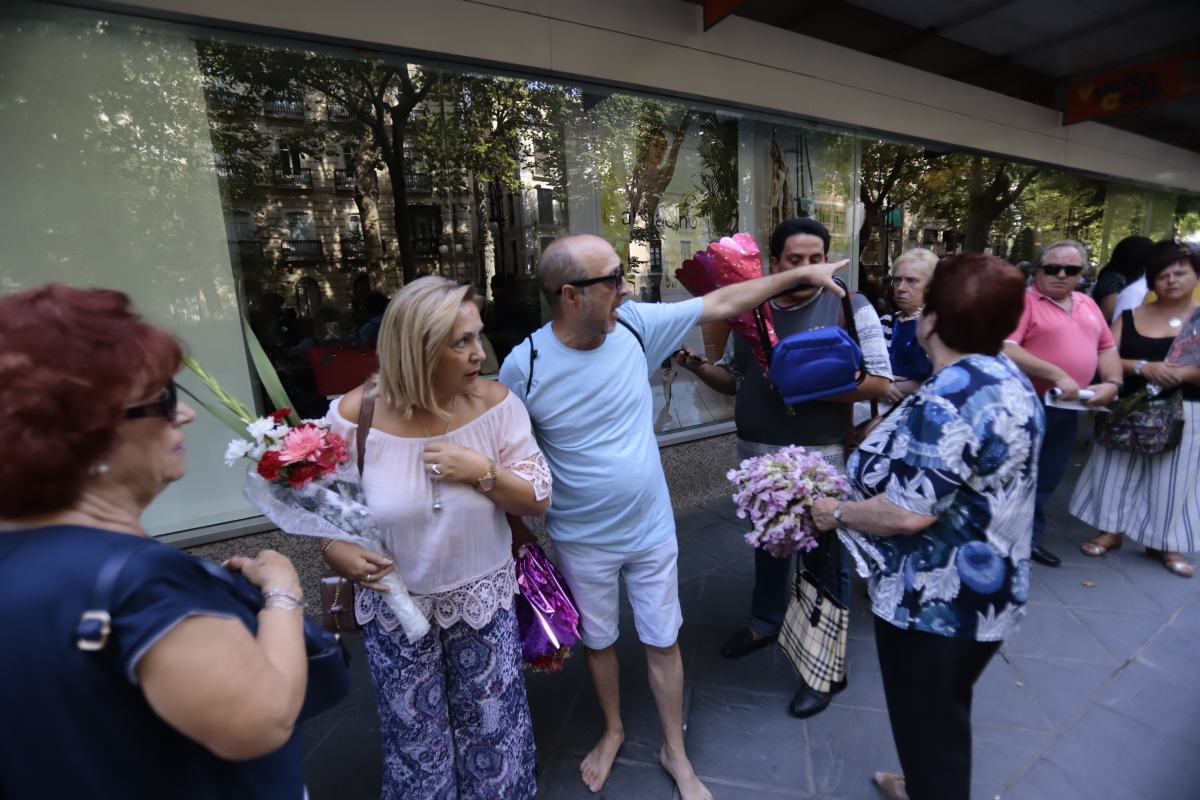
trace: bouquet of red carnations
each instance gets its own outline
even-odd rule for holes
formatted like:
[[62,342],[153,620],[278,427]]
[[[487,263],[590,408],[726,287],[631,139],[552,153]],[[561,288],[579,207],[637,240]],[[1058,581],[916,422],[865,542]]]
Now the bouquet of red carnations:
[[[750,234],[740,232],[709,244],[706,250],[696,252],[692,258],[684,261],[682,267],[675,271],[675,276],[685,288],[695,296],[701,296],[719,288],[762,276],[763,272],[759,248]],[[769,366],[769,351],[778,343],[768,302],[757,308],[727,319],[728,324],[749,343],[756,359],[765,372]]]
[[538,671],[557,672],[570,653],[570,649],[578,640],[579,614],[567,589],[563,584],[556,569],[536,544],[528,544],[521,547],[515,560],[516,579],[520,590],[515,601],[521,638],[523,662],[526,667]]
[[[238,437],[228,443],[224,463],[231,466],[246,457],[256,465],[247,472],[244,497],[285,533],[348,541],[377,552],[386,553],[378,525],[366,505],[357,469],[349,463],[345,441],[321,420],[300,420],[290,407],[283,407],[256,419],[245,404],[228,394],[212,375],[191,357],[185,357],[185,364],[213,394],[219,405],[212,405],[188,392],[196,401],[231,428]],[[390,590],[383,597],[385,604],[401,624],[410,642],[416,643],[429,630],[429,622],[413,602],[401,577],[394,571],[379,580]],[[268,361],[266,368],[259,364],[260,374],[274,402],[290,405]],[[257,341],[251,341],[252,355]]]

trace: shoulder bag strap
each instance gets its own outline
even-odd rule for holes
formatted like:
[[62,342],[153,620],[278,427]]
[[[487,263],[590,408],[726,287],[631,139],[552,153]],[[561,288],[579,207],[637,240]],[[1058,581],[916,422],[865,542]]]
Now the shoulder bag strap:
[[638,343],[644,354],[645,352],[645,347],[644,342],[640,334],[633,328],[631,324],[618,315],[617,322],[627,329],[634,337]]
[[83,612],[76,629],[76,645],[80,650],[88,652],[97,652],[105,647],[111,631],[111,621],[110,608],[117,579],[130,559],[134,555],[135,549],[131,548],[109,557],[100,568],[93,591],[91,607]]
[[357,455],[357,465],[361,477],[364,467],[366,446],[375,407],[376,397],[373,392],[376,384],[368,379],[363,385],[362,399],[356,433]]
[[533,378],[534,364],[537,354],[533,339],[533,333],[530,333],[527,339],[529,343],[530,354],[529,357],[529,364],[525,394],[527,400],[531,390]]

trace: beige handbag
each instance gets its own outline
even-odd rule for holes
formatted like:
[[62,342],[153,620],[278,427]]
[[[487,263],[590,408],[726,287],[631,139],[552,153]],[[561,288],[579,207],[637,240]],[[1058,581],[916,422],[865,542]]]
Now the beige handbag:
[[[844,688],[846,677],[846,657],[849,627],[849,610],[826,589],[812,572],[803,569],[798,557],[792,591],[778,642],[806,685],[819,692],[832,693]],[[841,549],[835,532],[829,532],[833,539],[829,547],[829,574],[836,574]]]

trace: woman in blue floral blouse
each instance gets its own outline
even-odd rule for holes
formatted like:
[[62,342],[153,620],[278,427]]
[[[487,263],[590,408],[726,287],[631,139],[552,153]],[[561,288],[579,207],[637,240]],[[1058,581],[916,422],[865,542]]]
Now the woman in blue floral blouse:
[[892,798],[964,798],[969,797],[971,748],[970,712],[973,686],[1002,641],[1014,632],[1027,598],[1037,459],[1044,428],[1043,410],[1027,378],[1001,351],[1002,342],[1015,326],[1023,309],[1025,282],[1019,271],[998,258],[966,253],[940,261],[928,288],[917,336],[933,361],[934,373],[873,430],[847,463],[854,500],[820,500],[812,512],[819,529],[841,528],[864,573],[869,570],[877,645],[891,724],[904,775],[877,773],[874,779]]

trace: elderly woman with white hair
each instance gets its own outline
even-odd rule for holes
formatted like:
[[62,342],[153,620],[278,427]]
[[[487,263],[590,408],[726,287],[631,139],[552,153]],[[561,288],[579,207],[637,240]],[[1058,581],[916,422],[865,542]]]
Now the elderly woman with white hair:
[[[362,481],[367,503],[381,526],[390,558],[339,540],[323,544],[324,559],[340,574],[360,584],[355,605],[377,691],[384,762],[383,798],[530,798],[536,793],[534,740],[521,670],[521,648],[512,600],[517,590],[507,515],[541,515],[549,505],[551,475],[533,436],[525,406],[500,383],[479,379],[483,362],[482,325],[471,288],[437,277],[424,277],[398,291],[384,314],[378,341],[380,369],[376,379],[332,404],[327,419],[355,451],[357,426],[368,425]],[[431,621],[431,631],[411,644],[377,593],[387,591],[379,579],[395,568]]]
[[932,362],[917,340],[917,326],[924,304],[925,291],[938,261],[938,256],[930,250],[923,248],[913,248],[904,252],[894,261],[892,273],[893,296],[897,311],[890,321],[884,320],[885,329],[894,380],[888,395],[888,401],[894,405],[911,394],[932,374]]

